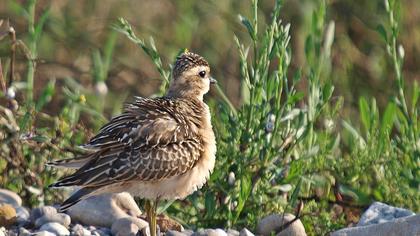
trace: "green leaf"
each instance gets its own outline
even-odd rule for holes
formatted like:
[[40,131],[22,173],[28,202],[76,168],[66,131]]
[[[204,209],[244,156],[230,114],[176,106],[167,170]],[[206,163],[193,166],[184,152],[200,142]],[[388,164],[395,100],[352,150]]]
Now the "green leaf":
[[380,35],[385,42],[388,42],[387,33],[384,26],[381,24],[377,26],[376,29],[376,30]]
[[206,215],[207,217],[211,217],[214,216],[216,209],[216,204],[214,196],[211,192],[207,191],[205,195],[205,205]]
[[245,174],[246,175],[243,175],[240,181],[240,190],[239,195],[237,209],[236,207],[235,222],[239,217],[239,216],[242,211],[244,206],[251,192],[251,180],[249,176]]
[[393,103],[389,103],[386,108],[383,116],[381,125],[380,132],[381,142],[386,141],[384,140],[385,136],[388,136],[393,126],[394,119],[396,114],[396,105]]
[[240,22],[246,27],[248,32],[250,36],[253,40],[256,40],[255,35],[255,31],[250,21],[245,17],[241,15],[238,15]]
[[291,96],[288,97],[287,104],[291,104],[292,105],[301,100],[304,98],[305,94],[304,92],[297,92]]
[[40,40],[39,39],[43,31],[43,28],[49,16],[49,9],[46,9],[41,16],[38,21],[36,25],[35,24],[34,39],[36,42]]
[[314,44],[313,40],[312,35],[310,35],[306,38],[305,45],[305,54],[307,58],[310,58],[313,53],[314,45]]
[[20,119],[19,126],[20,130],[26,130],[27,127],[31,117],[31,113],[28,111],[26,111],[25,114],[21,120]]
[[48,102],[50,102],[55,91],[55,79],[52,80],[51,79],[41,93],[40,97],[39,97],[35,107],[35,109],[38,113]]
[[93,78],[95,83],[97,83],[101,81],[104,81],[103,69],[104,69],[103,63],[100,51],[97,49],[92,53],[93,71]]
[[330,99],[332,95],[334,90],[334,86],[330,83],[327,83],[323,88],[323,89],[322,93],[324,102],[326,102]]
[[362,136],[356,131],[356,129],[351,126],[348,122],[344,121],[342,121],[343,126],[352,136],[355,139],[358,146],[363,149],[366,147],[366,143]]
[[353,189],[350,187],[344,185],[340,185],[339,187],[339,191],[344,195],[350,197],[355,201],[358,201],[359,200],[359,196],[357,192]]
[[296,204],[301,188],[302,182],[302,178],[299,178],[299,180],[290,198],[290,206],[292,207]]
[[115,47],[117,36],[117,32],[115,31],[111,31],[108,36],[104,49],[104,65],[105,77],[107,77],[107,76],[112,59],[113,54]]
[[411,103],[413,104],[411,105],[412,107],[413,112],[416,108],[416,106],[418,102],[420,94],[420,89],[418,84],[417,81],[414,81],[413,90],[412,101]]
[[11,0],[13,1],[8,1],[8,6],[9,14],[11,14],[22,15],[26,17],[28,16],[28,12],[27,11],[21,4],[16,1],[18,0]]
[[365,98],[364,97],[360,97],[362,98],[359,98],[359,106],[360,118],[362,122],[367,133],[371,132],[370,131],[371,125],[370,111],[369,106]]
[[295,83],[295,84],[301,80],[302,76],[302,70],[300,67],[294,75],[293,78],[293,83]]
[[31,138],[31,140],[41,143],[48,142],[46,141],[50,140],[50,138],[46,136],[40,135],[35,135],[35,136]]

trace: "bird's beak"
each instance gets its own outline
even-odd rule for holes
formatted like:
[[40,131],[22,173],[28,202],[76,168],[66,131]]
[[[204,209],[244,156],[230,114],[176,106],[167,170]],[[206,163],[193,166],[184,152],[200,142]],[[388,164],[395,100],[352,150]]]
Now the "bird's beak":
[[210,80],[210,84],[217,84],[217,80],[212,77],[210,77],[209,80]]

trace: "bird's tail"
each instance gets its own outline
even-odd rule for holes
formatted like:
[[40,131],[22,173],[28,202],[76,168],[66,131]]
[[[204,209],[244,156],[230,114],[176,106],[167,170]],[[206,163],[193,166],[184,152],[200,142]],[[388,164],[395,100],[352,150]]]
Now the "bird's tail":
[[80,189],[74,193],[67,199],[62,203],[59,210],[60,212],[64,212],[72,206],[76,204],[82,200],[88,197],[91,193],[95,191],[97,189],[94,187],[85,187]]
[[46,163],[47,166],[51,166],[61,168],[68,168],[77,169],[82,167],[94,157],[95,153],[90,153],[90,154],[75,158],[70,158],[58,160],[51,161]]

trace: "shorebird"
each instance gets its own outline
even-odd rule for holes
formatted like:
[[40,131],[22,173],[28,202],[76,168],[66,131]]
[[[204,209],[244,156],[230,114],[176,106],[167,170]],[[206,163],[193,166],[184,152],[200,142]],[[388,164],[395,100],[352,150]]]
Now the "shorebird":
[[204,185],[213,169],[215,164],[216,144],[215,138],[212,128],[209,109],[203,100],[203,96],[210,90],[210,84],[216,82],[210,75],[210,68],[208,62],[202,57],[189,51],[178,56],[173,68],[173,76],[165,96],[157,98],[148,98],[136,97],[135,101],[126,105],[123,112],[102,127],[97,135],[92,138],[83,147],[89,150],[86,154],[75,158],[59,160],[47,163],[52,166],[78,169],[74,173],[49,186],[56,187],[78,186],[81,188],[62,203],[60,210],[64,211],[78,202],[90,196],[106,193],[129,192],[134,196],[146,199],[146,211],[152,236],[156,234],[156,213],[159,200],[166,200],[183,199]]

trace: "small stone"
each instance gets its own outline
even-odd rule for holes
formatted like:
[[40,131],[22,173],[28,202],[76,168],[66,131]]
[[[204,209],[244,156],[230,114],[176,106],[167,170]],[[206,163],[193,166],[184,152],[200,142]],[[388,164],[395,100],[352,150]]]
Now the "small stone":
[[41,230],[43,231],[39,231],[34,234],[37,236],[57,236],[56,234],[45,230]]
[[108,88],[106,84],[104,83],[106,82],[101,81],[97,83],[96,83],[94,87],[94,90],[97,95],[99,95],[103,96],[107,94],[108,92]]
[[100,232],[97,231],[99,230],[96,230],[88,232],[92,235],[90,236],[101,236]]
[[6,231],[6,236],[18,236],[18,232],[19,233],[17,228],[12,228]]
[[0,189],[0,203],[4,203],[12,205],[16,207],[17,206],[21,206],[22,202],[22,199],[15,193],[9,190],[5,189]]
[[396,219],[402,217],[411,216],[415,214],[411,211],[406,209],[394,207],[380,202],[374,202],[363,214],[361,217],[357,226],[364,226],[366,225],[382,223],[395,220]]
[[193,232],[195,231],[189,230],[178,231],[174,230],[168,230],[165,234],[165,236],[190,236],[195,233]]
[[72,235],[75,236],[90,236],[91,234],[91,232],[89,230],[85,228],[81,225],[79,224],[77,224],[73,226],[71,230],[72,231]]
[[97,229],[92,231],[92,235],[103,236],[111,236],[112,234],[110,229],[106,228],[99,228],[101,229]]
[[45,224],[51,222],[55,222],[60,224],[68,228],[71,222],[71,219],[69,215],[62,213],[59,213],[55,214],[46,214],[39,218],[35,221],[35,225],[37,228],[40,227]]
[[230,186],[234,186],[235,184],[236,179],[235,177],[235,173],[233,172],[229,172],[228,179],[228,183]]
[[303,225],[299,219],[295,221],[279,233],[283,225],[295,219],[294,215],[286,213],[283,219],[283,214],[273,214],[265,217],[258,222],[256,230],[257,234],[267,236],[272,235],[270,234],[275,233],[279,236],[293,235],[296,236],[307,236]]
[[30,221],[34,224],[37,219],[40,218],[45,215],[52,215],[57,214],[57,209],[51,206],[41,206],[43,207],[39,207],[32,210],[30,214]]
[[236,230],[232,229],[229,229],[226,231],[228,236],[239,236],[240,234],[240,232]]
[[280,185],[279,188],[282,192],[288,192],[292,190],[292,185],[288,184],[283,184],[285,185]]
[[255,235],[246,228],[243,228],[240,232],[239,236],[253,236]]
[[128,192],[122,192],[124,193],[112,194],[105,194],[101,195],[93,196],[81,201],[67,210],[67,215],[68,213],[73,221],[82,223],[84,225],[92,225],[105,227],[110,228],[114,222],[121,218],[133,216],[134,217],[139,217],[141,214],[141,212],[133,198]]
[[32,235],[30,231],[22,227],[20,227],[19,230],[19,236],[28,236]]
[[188,236],[190,236],[195,233],[194,232],[193,230],[182,230],[184,231],[180,231],[183,233],[187,235]]
[[220,229],[202,229],[192,234],[194,236],[227,236],[227,234],[224,230]]
[[409,236],[420,235],[420,215],[414,215],[410,216],[398,218],[392,221],[388,221],[384,223],[378,224],[372,224],[363,226],[353,227],[342,229],[338,231],[331,233],[331,236],[377,236],[390,235],[401,236],[399,235]]
[[188,235],[184,233],[179,231],[173,230],[168,230],[165,234],[165,236],[186,236]]
[[2,204],[4,205],[0,205],[0,226],[7,226],[5,227],[12,225],[16,222],[16,211],[12,205],[8,204]]
[[48,231],[57,235],[60,235],[65,236],[70,235],[70,232],[62,225],[58,223],[54,222],[50,222],[50,223],[45,224],[40,228],[41,232],[43,230]]
[[113,235],[121,235],[119,236],[131,235],[135,236],[139,231],[145,228],[148,228],[148,223],[145,221],[138,218],[130,217],[127,217],[119,219],[112,224],[111,231]]
[[27,208],[20,206],[16,206],[18,207],[15,207],[17,217],[17,221],[19,224],[28,222],[30,217],[30,214]]

